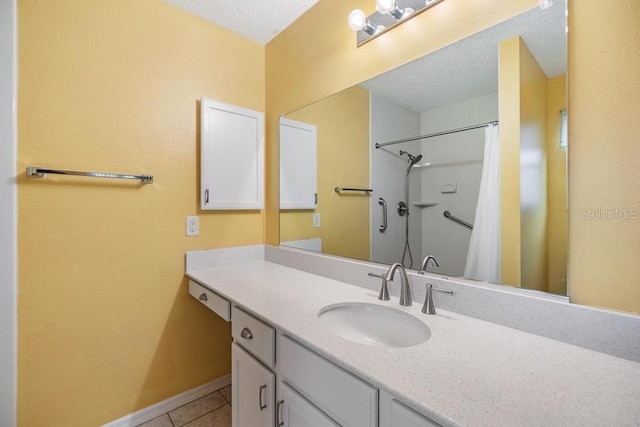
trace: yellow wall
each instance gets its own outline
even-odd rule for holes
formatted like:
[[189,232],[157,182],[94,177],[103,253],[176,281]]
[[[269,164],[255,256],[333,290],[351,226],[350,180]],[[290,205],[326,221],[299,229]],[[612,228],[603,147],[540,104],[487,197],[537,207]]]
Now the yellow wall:
[[268,44],[266,50],[267,112],[266,116],[267,130],[266,201],[267,205],[266,232],[267,243],[277,245],[279,241],[278,132],[278,121],[281,114],[290,112],[452,43],[528,10],[537,5],[538,0],[486,0],[480,1],[448,0],[421,14],[386,34],[357,49],[355,41],[355,35],[346,24],[346,18],[352,9],[361,8],[367,13],[375,12],[375,2],[368,0],[322,0]]
[[517,36],[501,42],[499,53],[499,108],[501,147],[501,283],[544,291],[548,290],[548,252],[546,223],[547,217],[547,172],[546,157],[547,135],[546,123],[547,117],[547,79],[537,62],[522,39]]
[[[640,170],[638,163],[640,156],[640,1],[617,0],[606,2],[570,0],[569,5],[569,68],[568,73],[569,151],[569,291],[571,300],[577,303],[612,308],[636,313],[640,312]],[[627,215],[626,220],[622,212],[625,208]],[[620,210],[617,218],[615,209]]]
[[518,36],[501,42],[499,49],[499,106],[500,140],[501,216],[501,283],[519,287],[521,283],[521,249],[520,172],[520,124],[521,120],[520,109],[520,45],[521,41]]
[[[318,205],[315,211],[282,211],[280,215],[281,240],[288,241],[321,237],[324,252],[359,259],[368,259],[370,255],[370,197],[359,194],[336,194],[333,188],[337,186],[369,186],[369,91],[358,87],[352,87],[287,115],[288,118],[317,126],[318,138]],[[321,228],[313,228],[313,212],[321,213]]]
[[547,221],[548,253],[548,291],[555,294],[567,295],[567,244],[568,240],[567,219],[567,148],[559,147],[560,125],[560,111],[566,108],[566,75],[547,80],[547,197],[548,202]]
[[[260,212],[216,213],[198,211],[199,143],[198,99],[203,96],[257,110],[265,110],[264,47],[156,0],[37,0],[18,3],[19,56],[18,169],[31,165],[80,170],[152,173],[156,181],[151,185],[51,176],[39,182],[19,176],[19,364],[18,406],[20,426],[77,426],[100,425],[230,372],[230,327],[188,295],[184,275],[184,252],[189,250],[263,243],[263,216]],[[200,215],[200,237],[185,238],[185,215]]]
[[522,277],[521,286],[526,288],[547,291],[548,273],[547,229],[546,225],[547,215],[547,168],[546,151],[547,143],[546,126],[547,112],[546,108],[547,100],[546,94],[547,84],[546,76],[524,42],[520,39],[520,127],[521,200],[521,233]]

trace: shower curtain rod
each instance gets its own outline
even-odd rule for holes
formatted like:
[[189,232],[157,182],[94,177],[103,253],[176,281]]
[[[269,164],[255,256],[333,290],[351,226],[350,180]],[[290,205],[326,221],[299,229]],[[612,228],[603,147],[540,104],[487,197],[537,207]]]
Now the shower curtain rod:
[[459,132],[481,128],[486,127],[493,124],[497,125],[499,121],[492,121],[490,122],[484,123],[465,127],[451,130],[434,133],[420,136],[401,139],[383,143],[376,143],[375,148],[377,149],[384,146],[398,144],[398,143],[409,142],[428,138],[450,134]]

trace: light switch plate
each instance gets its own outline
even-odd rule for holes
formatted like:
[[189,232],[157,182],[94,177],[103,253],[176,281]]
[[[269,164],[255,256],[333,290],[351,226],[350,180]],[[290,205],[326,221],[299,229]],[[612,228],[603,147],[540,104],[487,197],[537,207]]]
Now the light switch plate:
[[313,227],[315,228],[319,228],[320,226],[320,213],[314,213],[313,216]]

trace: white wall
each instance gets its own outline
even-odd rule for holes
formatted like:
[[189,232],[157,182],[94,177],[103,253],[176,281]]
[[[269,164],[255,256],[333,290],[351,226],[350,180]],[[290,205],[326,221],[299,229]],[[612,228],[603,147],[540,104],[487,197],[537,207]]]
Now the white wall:
[[[484,129],[478,129],[422,140],[423,161],[432,163],[422,171],[422,199],[439,203],[435,206],[422,209],[422,244],[423,256],[430,254],[437,258],[440,268],[430,267],[428,271],[434,271],[453,276],[462,276],[466,262],[471,230],[444,217],[443,212],[448,210],[453,215],[472,224],[474,219],[481,176],[484,144]],[[421,134],[428,134],[498,120],[498,94],[493,94],[438,109],[421,113]],[[457,193],[442,193],[442,188],[449,184],[457,185]]]
[[17,366],[16,362],[17,346],[17,334],[16,305],[17,301],[16,250],[16,186],[15,182],[16,168],[15,88],[16,74],[16,0],[0,0],[0,426],[16,426],[16,402]]
[[[420,154],[420,145],[419,141],[388,146],[376,149],[374,144],[420,135],[420,115],[405,108],[372,94],[370,118],[371,130],[371,185],[374,191],[371,196],[371,261],[387,264],[400,262],[405,244],[405,217],[400,217],[397,212],[397,206],[400,201],[404,201],[404,185],[408,158],[399,156],[399,151],[404,150],[416,155]],[[420,169],[413,169],[410,175],[409,231],[410,229],[409,241],[413,257],[413,268],[419,268],[421,260],[421,225],[420,210],[412,205],[413,201],[419,200],[421,192]],[[379,233],[379,227],[382,223],[382,209],[377,202],[381,196],[388,204],[388,229],[383,233]],[[408,265],[408,255],[404,264]]]

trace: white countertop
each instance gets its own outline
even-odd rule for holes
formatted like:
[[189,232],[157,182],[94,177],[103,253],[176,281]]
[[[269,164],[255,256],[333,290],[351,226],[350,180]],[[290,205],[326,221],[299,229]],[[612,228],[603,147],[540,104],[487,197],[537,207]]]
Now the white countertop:
[[[412,307],[401,307],[396,297],[386,302],[378,301],[376,292],[269,262],[255,262],[187,272],[188,276],[247,310],[264,319],[278,329],[375,386],[386,390],[443,425],[488,426],[640,426],[640,364],[443,310],[431,317],[420,312],[422,302],[415,301]],[[431,338],[419,346],[392,349],[355,343],[339,337],[324,329],[317,320],[317,312],[327,305],[349,301],[370,303],[388,306],[410,313],[425,322],[431,330]],[[434,292],[436,308],[438,295]]]

